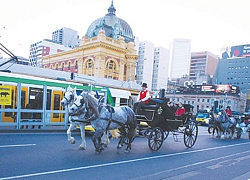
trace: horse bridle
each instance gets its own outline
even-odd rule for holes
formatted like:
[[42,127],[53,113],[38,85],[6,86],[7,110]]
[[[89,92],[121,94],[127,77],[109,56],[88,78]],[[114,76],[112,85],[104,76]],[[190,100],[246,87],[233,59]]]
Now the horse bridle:
[[73,95],[72,96],[73,93],[74,92],[70,91],[72,94],[70,95],[70,99],[66,98],[64,94],[64,98],[68,104],[69,103],[70,103],[73,98]]

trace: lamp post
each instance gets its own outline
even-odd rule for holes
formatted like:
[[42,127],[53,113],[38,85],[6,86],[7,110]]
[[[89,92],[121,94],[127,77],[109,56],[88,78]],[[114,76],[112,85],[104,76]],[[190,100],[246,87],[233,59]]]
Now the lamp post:
[[175,97],[176,85],[176,81],[174,81],[175,85],[174,83],[174,92],[173,103],[175,103]]

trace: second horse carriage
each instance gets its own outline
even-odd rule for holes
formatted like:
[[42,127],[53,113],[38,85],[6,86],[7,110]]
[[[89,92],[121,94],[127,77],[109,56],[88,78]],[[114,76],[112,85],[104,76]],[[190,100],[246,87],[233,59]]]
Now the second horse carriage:
[[143,136],[148,138],[148,145],[150,150],[155,151],[159,150],[164,142],[167,138],[170,132],[173,135],[174,141],[178,142],[178,135],[183,133],[184,137],[184,143],[186,147],[191,148],[195,143],[197,139],[198,131],[198,126],[196,121],[192,117],[191,108],[189,104],[184,104],[185,111],[187,112],[180,117],[182,118],[175,118],[173,112],[169,108],[165,100],[159,99],[150,99],[150,103],[143,106],[136,116],[138,123],[138,127],[139,135]]

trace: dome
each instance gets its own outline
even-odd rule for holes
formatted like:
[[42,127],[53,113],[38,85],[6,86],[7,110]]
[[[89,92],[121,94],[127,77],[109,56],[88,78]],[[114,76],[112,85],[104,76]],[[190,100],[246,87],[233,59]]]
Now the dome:
[[105,31],[105,35],[114,39],[118,39],[119,35],[120,36],[124,37],[125,42],[134,42],[134,38],[132,30],[130,26],[127,22],[120,18],[116,17],[115,12],[117,11],[116,10],[113,5],[113,0],[111,4],[111,5],[108,9],[108,14],[105,15],[105,16],[94,21],[89,27],[86,34],[87,37],[90,38],[97,36],[100,30],[104,30]]

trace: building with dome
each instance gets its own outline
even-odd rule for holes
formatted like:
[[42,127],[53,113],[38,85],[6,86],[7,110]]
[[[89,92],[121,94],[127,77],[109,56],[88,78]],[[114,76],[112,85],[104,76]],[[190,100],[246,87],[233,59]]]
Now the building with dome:
[[43,68],[47,68],[87,75],[101,77],[123,81],[135,81],[135,75],[136,61],[138,57],[136,52],[134,40],[135,39],[131,28],[127,22],[122,19],[117,17],[115,13],[116,11],[112,1],[107,14],[103,17],[99,18],[92,23],[88,28],[85,36],[82,37],[81,41],[80,46],[74,49],[66,51],[61,52],[56,54],[44,56],[43,59]]

